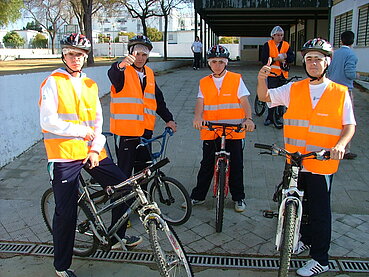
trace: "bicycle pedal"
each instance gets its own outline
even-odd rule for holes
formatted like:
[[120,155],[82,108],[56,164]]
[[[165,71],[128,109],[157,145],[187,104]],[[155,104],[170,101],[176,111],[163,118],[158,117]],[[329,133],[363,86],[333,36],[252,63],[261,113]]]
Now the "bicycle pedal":
[[278,214],[270,210],[264,210],[263,212],[263,216],[267,218],[272,218],[276,216],[275,214],[279,215]]

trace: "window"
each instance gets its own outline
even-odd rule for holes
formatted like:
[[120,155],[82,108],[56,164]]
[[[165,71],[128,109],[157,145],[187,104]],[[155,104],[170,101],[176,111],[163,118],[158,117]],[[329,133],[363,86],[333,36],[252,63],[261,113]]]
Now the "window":
[[305,37],[305,32],[303,28],[302,30],[298,31],[297,35],[297,39],[298,43],[297,46],[297,50],[300,50],[304,44],[306,40]]
[[369,46],[369,26],[368,28],[369,20],[369,4],[366,5],[359,8],[358,22],[357,39],[357,45],[360,46]]
[[352,11],[350,11],[335,17],[334,30],[334,39],[333,46],[337,48],[340,47],[341,43],[341,41],[340,36],[342,32],[347,31],[351,31],[352,29]]

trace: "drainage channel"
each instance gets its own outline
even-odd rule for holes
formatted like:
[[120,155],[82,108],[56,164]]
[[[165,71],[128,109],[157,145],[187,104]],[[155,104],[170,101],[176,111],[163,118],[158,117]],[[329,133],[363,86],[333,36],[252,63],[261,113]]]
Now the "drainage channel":
[[[271,257],[241,257],[212,255],[188,254],[190,262],[193,266],[216,268],[250,269],[273,270],[277,270],[279,266],[279,259]],[[153,254],[149,252],[133,251],[115,251],[105,252],[98,250],[95,254],[86,258],[77,257],[83,259],[105,261],[140,263],[147,263],[151,264],[155,263]],[[53,256],[53,246],[48,244],[41,244],[17,242],[8,242],[0,241],[0,253],[21,254],[25,255],[46,256]],[[369,261],[361,260],[337,259],[329,260],[330,271],[337,272],[369,273]],[[292,270],[301,267],[308,260],[304,259],[292,259],[290,267]]]

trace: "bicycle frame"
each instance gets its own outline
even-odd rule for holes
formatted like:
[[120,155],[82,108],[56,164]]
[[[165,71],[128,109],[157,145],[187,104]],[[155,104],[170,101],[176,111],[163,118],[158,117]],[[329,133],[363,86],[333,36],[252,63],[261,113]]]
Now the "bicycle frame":
[[[116,233],[129,218],[129,217],[132,212],[137,210],[142,223],[146,223],[147,220],[155,218],[161,225],[164,221],[160,216],[160,210],[155,202],[149,202],[144,191],[141,188],[140,183],[150,176],[159,168],[169,162],[169,159],[165,159],[160,162],[145,170],[135,175],[121,183],[114,186],[109,186],[106,191],[108,195],[114,196],[115,191],[118,193],[123,187],[131,185],[133,191],[122,197],[119,197],[111,203],[105,205],[100,209],[98,209],[93,200],[88,189],[88,187],[82,180],[81,184],[83,192],[78,201],[87,201],[92,209],[95,218],[95,222],[89,222],[89,226],[102,245],[109,247],[110,243],[110,238],[115,237],[123,246],[124,244],[121,239]],[[109,211],[125,202],[125,203],[129,203],[131,199],[135,199],[133,202],[119,220],[114,224],[110,230],[107,229],[101,216]]]

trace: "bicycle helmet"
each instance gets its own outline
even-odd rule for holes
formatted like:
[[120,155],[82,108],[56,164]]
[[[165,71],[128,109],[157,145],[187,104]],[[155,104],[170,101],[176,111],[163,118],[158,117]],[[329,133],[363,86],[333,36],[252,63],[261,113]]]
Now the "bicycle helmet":
[[209,49],[206,54],[207,58],[207,59],[214,58],[229,58],[230,54],[226,47],[225,47],[221,45],[215,45]]
[[137,35],[129,40],[128,45],[128,49],[129,53],[132,53],[132,50],[131,50],[135,45],[140,44],[146,46],[149,50],[150,51],[152,50],[153,46],[149,38],[145,36],[141,35]]
[[72,33],[72,34],[65,36],[60,42],[62,50],[64,48],[75,48],[86,51],[87,55],[91,50],[91,44],[87,37],[86,36],[82,34]]
[[327,41],[325,39],[319,38],[315,38],[308,41],[303,45],[301,50],[302,56],[305,56],[305,54],[311,51],[317,51],[327,56],[331,57],[332,55],[333,50],[331,44]]

